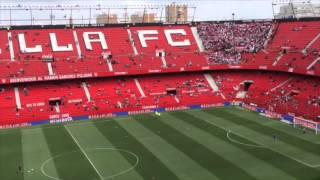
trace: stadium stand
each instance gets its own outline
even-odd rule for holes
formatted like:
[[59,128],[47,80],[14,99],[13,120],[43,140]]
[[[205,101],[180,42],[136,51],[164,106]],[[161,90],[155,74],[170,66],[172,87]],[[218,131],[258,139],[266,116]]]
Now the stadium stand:
[[[138,27],[128,28],[124,27],[106,28],[82,28],[46,29],[36,30],[32,29],[20,30],[0,30],[1,50],[0,56],[1,60],[7,66],[2,66],[4,74],[0,74],[0,78],[6,78],[5,82],[22,81],[38,81],[37,76],[41,79],[54,79],[55,74],[59,80],[61,75],[64,80],[69,74],[85,74],[92,73],[86,76],[97,76],[129,74],[141,74],[159,72],[165,70],[180,71],[181,69],[188,68],[200,69],[208,64],[204,56],[199,53],[198,46],[191,31],[190,26],[183,25],[159,27],[155,26],[149,27]],[[23,78],[16,80],[7,80],[11,78]]]
[[208,50],[208,56],[211,63],[218,64],[229,64],[247,66],[260,66],[262,65],[269,66],[268,69],[280,70],[305,74],[318,75],[319,69],[319,44],[320,40],[319,29],[319,21],[303,21],[299,22],[248,22],[204,23],[200,23],[198,26],[199,33],[203,39],[205,48]]
[[252,53],[256,53],[263,49],[269,38],[272,25],[272,22],[263,22],[243,23],[237,24],[233,22],[227,22],[223,23],[201,23],[198,27],[199,34],[203,41],[205,49],[208,51],[209,62],[215,64],[240,64],[242,59],[240,54],[246,52]]
[[299,116],[303,116],[304,118],[316,120],[320,110],[319,98],[320,98],[319,88],[320,84],[319,79],[306,76],[296,76],[280,73],[276,74],[263,72],[225,72],[223,73],[213,73],[213,76],[216,80],[219,87],[228,99],[240,99],[248,104],[254,103],[259,107],[282,114],[290,113]]
[[0,115],[0,125],[5,125],[46,121],[60,121],[87,116],[98,117],[111,116],[115,113],[150,111],[159,108],[182,108],[186,106],[196,106],[218,104],[236,101],[251,104],[281,114],[291,114],[314,120],[320,115],[320,82],[318,78],[320,71],[319,45],[320,31],[319,21],[283,22],[262,21],[264,22],[211,22],[199,23],[195,26],[181,25],[106,27],[42,28],[0,30],[0,108],[4,110]]
[[305,76],[290,76],[286,74],[274,74],[270,72],[250,72],[242,71],[236,72],[219,71],[209,74],[214,82],[216,89],[211,84],[205,74],[201,73],[166,75],[160,75],[101,79],[91,79],[81,82],[59,81],[51,83],[44,82],[40,83],[25,84],[1,89],[2,96],[1,105],[1,109],[7,109],[6,113],[1,114],[1,119],[5,120],[2,124],[11,121],[24,123],[25,122],[44,120],[52,118],[53,120],[58,115],[63,115],[67,117],[74,117],[93,114],[105,114],[117,112],[137,111],[144,109],[185,106],[207,104],[214,104],[223,103],[227,101],[240,100],[249,104],[253,103],[263,108],[276,112],[284,114],[288,112],[306,118],[315,120],[320,110],[320,95],[319,91],[320,83],[318,79]]

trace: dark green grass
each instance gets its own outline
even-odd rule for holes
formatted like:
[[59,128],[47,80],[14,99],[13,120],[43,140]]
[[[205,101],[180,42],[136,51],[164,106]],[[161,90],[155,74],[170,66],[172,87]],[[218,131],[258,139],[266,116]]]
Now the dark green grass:
[[317,155],[320,155],[320,145],[312,143],[308,141],[302,139],[296,138],[296,137],[289,134],[288,134],[284,131],[277,130],[269,127],[264,126],[255,121],[249,120],[238,115],[231,113],[226,109],[217,108],[217,109],[204,110],[207,112],[213,115],[227,120],[239,125],[240,126],[244,126],[253,130],[257,132],[262,133],[269,136],[276,135],[283,141],[294,146],[298,148],[303,148],[304,151],[309,151],[307,152],[313,153]]
[[[202,166],[214,174],[219,178],[228,179],[244,179],[248,180],[255,179],[249,174],[225,159],[202,145],[189,138],[173,128],[158,120],[154,120],[154,118],[150,115],[142,115],[140,116],[136,116],[134,117],[138,122],[142,124],[147,128],[154,132],[158,132],[158,135],[169,143],[177,148],[187,155]],[[234,173],[230,173],[231,170]]]
[[70,136],[64,126],[58,126],[55,128],[47,128],[43,129],[43,133],[47,141],[49,149],[51,153],[52,157],[59,157],[53,159],[54,164],[56,168],[58,174],[61,179],[71,180],[76,177],[79,180],[84,180],[99,179],[97,174],[84,155]]
[[[141,162],[135,169],[140,175],[146,179],[165,179],[176,180],[179,178],[172,172],[163,164],[146,148],[141,144],[132,136],[117,123],[114,121],[110,122],[106,122],[100,123],[96,122],[95,125],[100,132],[113,144],[113,146],[119,149],[128,149],[139,156]],[[134,160],[129,158],[125,155],[123,155],[128,161],[130,163],[133,165],[135,162]]]
[[[208,123],[205,121],[192,115],[188,114],[184,112],[173,112],[172,115],[188,123],[205,131],[213,136],[232,144],[256,157],[261,160],[268,163],[285,172],[291,174],[299,179],[310,179],[308,178],[314,179],[319,178],[319,171],[315,170],[314,168],[310,168],[299,163],[291,159],[273,151],[271,151],[265,148],[254,148],[250,146],[246,146],[232,142],[227,138],[225,130],[221,128]],[[254,145],[258,145],[258,144],[235,134],[232,134],[232,137],[238,141],[247,144]],[[220,110],[207,110],[210,112],[215,112]],[[226,114],[224,118],[228,119]],[[233,118],[235,117],[229,116]]]
[[[139,162],[130,175],[125,173],[115,177],[111,180],[138,180],[142,179],[149,180],[185,180],[188,175],[195,177],[195,173],[202,180],[224,179],[228,180],[233,179],[237,180],[266,179],[281,177],[287,179],[315,180],[320,179],[320,167],[313,167],[305,164],[318,165],[316,160],[312,162],[303,162],[311,159],[299,159],[304,155],[294,157],[296,151],[302,152],[311,157],[320,158],[320,136],[308,134],[308,136],[300,137],[301,131],[297,129],[291,129],[279,122],[262,118],[254,113],[232,108],[217,108],[213,109],[169,112],[159,117],[149,114],[103,120],[71,123],[67,125],[42,126],[34,128],[15,129],[0,131],[0,180],[52,180],[40,171],[41,163],[51,157],[52,161],[47,170],[51,172],[55,170],[60,179],[67,180],[100,180],[97,170],[104,175],[109,176],[108,165],[114,165],[121,168],[123,164],[134,165],[137,161],[126,153],[121,151],[116,152],[122,159],[118,161],[114,158],[104,166],[100,163],[109,161],[106,152],[100,152],[89,151],[90,148],[100,147],[104,148],[123,149],[133,153],[139,157]],[[171,156],[180,152],[183,156],[183,161],[173,162],[167,159],[158,159],[169,153]],[[40,152],[36,163],[31,161],[38,148],[31,148],[42,146],[45,153]],[[39,142],[30,142],[31,138],[36,136],[25,137],[30,133],[39,133]],[[193,172],[190,167],[195,167],[207,173],[205,177]],[[278,134],[280,142],[278,147],[272,140],[272,134]],[[24,164],[31,167],[24,167],[23,173],[17,173],[19,164]],[[175,166],[179,166],[189,163],[189,169],[171,168]],[[138,133],[132,133],[138,129],[142,131],[140,133],[148,136],[137,136]],[[151,148],[150,143],[157,139],[157,146]],[[228,129],[237,129],[231,132],[227,138]],[[37,173],[27,172],[33,167]],[[250,159],[242,159],[235,156],[242,156]],[[24,138],[28,140],[28,144],[22,142]],[[289,151],[294,153],[289,155],[285,153]],[[24,149],[29,151],[33,152],[24,153]],[[262,173],[258,175],[257,169]],[[202,141],[202,137],[208,138]],[[223,147],[227,148],[225,153]],[[162,152],[168,150],[173,152]],[[94,163],[94,168],[90,162]],[[266,125],[267,122],[273,122]]]
[[12,134],[8,134],[0,135],[0,179],[3,180],[23,180],[23,173],[20,172],[18,167],[21,166],[23,169],[23,158],[21,136],[21,131],[18,129],[14,130],[12,130]]

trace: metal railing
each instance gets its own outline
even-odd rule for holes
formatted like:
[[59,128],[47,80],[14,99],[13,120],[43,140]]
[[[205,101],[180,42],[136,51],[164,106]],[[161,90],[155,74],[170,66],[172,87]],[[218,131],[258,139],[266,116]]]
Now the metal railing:
[[[0,26],[8,26],[31,25],[54,25],[87,24],[98,24],[97,19],[99,16],[103,16],[107,19],[101,24],[106,24],[110,21],[111,24],[132,23],[147,23],[145,15],[152,14],[151,23],[164,23],[168,22],[170,23],[183,22],[181,23],[193,22],[195,18],[196,8],[195,6],[187,6],[188,15],[182,20],[179,20],[179,13],[174,17],[168,17],[166,11],[166,5],[127,6],[103,6],[99,5],[89,6],[78,5],[74,6],[70,5],[44,6],[37,6],[33,5],[27,6],[17,5],[13,6],[3,5],[0,8]],[[116,23],[111,21],[112,15],[116,15]],[[133,15],[139,15],[139,18],[133,19],[130,17]]]

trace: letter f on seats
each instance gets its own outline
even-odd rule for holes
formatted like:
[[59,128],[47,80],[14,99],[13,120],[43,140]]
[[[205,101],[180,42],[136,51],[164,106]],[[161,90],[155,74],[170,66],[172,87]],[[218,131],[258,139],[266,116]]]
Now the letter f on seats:
[[138,35],[140,42],[142,46],[142,47],[146,48],[147,47],[146,40],[156,40],[159,38],[154,36],[152,37],[145,37],[145,35],[158,35],[158,31],[156,30],[138,30]]

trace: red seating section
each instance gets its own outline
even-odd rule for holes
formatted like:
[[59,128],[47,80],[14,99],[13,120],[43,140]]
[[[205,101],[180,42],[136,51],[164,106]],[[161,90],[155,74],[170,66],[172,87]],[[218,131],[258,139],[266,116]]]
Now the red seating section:
[[[40,31],[32,30],[12,30],[12,35],[15,58],[17,60],[41,61],[42,55],[46,55],[51,54],[56,58],[76,57],[77,56],[76,51],[70,52],[52,52],[51,43],[49,37],[49,33],[55,33],[58,40],[58,44],[61,45],[66,46],[67,44],[71,44],[75,49],[75,42],[73,39],[73,35],[71,30],[69,29],[54,29],[54,31],[49,29],[44,29]],[[18,34],[24,34],[26,42],[27,47],[33,47],[37,45],[42,45],[42,53],[22,53],[20,50],[20,46],[18,40]]]
[[[256,53],[242,53],[241,64],[212,65],[208,63],[204,54],[200,53],[194,37],[189,26],[185,25],[138,27],[96,28],[79,28],[28,30],[0,30],[0,125],[15,124],[84,116],[93,116],[97,117],[117,112],[139,111],[157,108],[176,107],[205,104],[216,104],[237,100],[256,104],[260,107],[283,114],[290,113],[314,120],[320,115],[320,82],[319,78],[307,75],[301,76],[284,73],[276,73],[269,71],[258,72],[257,69],[284,71],[291,71],[304,74],[320,75],[320,61],[309,70],[307,68],[319,55],[320,38],[316,40],[303,52],[306,47],[320,32],[320,22],[288,22],[274,23],[274,33],[265,49]],[[93,50],[87,49],[83,37],[85,32],[103,32],[108,49],[103,49],[100,42],[91,42]],[[177,41],[189,40],[191,44],[185,47],[169,45],[164,32],[169,29],[183,29],[187,35],[172,34],[172,40]],[[26,47],[42,46],[43,53],[27,53],[21,52],[17,36],[21,33],[25,35]],[[138,30],[155,30],[159,33],[150,37],[156,36],[159,40],[146,40],[147,47],[142,47],[138,34]],[[52,52],[52,47],[49,36],[52,32],[56,34],[58,46],[72,45],[73,50],[64,52]],[[203,73],[209,74],[219,88],[218,92],[213,90],[212,83],[207,80]],[[238,70],[200,72],[204,70],[229,69],[254,69],[254,71]],[[12,33],[13,55],[10,51],[8,32]],[[54,60],[50,64],[42,59],[44,55],[52,56]],[[156,56],[156,50],[164,50],[166,56],[162,58]],[[253,82],[247,92],[243,85],[244,81]],[[239,98],[239,91],[245,91],[245,98]],[[112,57],[107,59],[102,56],[106,53],[111,53]],[[98,35],[89,35],[89,39],[97,39]],[[175,73],[188,70],[197,71],[193,72]],[[47,82],[25,82],[42,80]],[[50,66],[53,74],[49,76]],[[78,41],[74,40],[76,34]],[[102,78],[98,76],[111,76]],[[57,79],[61,81],[48,81]],[[69,81],[62,79],[74,79]],[[17,107],[20,101],[21,107]],[[284,54],[283,48],[287,49]],[[138,51],[136,55],[134,48]],[[164,74],[171,72],[175,74]]]
[[[90,73],[96,76],[110,76],[122,74],[144,74],[150,72],[161,72],[161,69],[175,71],[179,71],[187,67],[200,68],[207,65],[205,57],[198,53],[198,48],[189,26],[183,25],[175,25],[177,26],[149,27],[138,27],[126,28],[122,27],[112,28],[77,28],[73,29],[69,28],[62,29],[20,30],[0,30],[0,47],[1,51],[0,56],[0,64],[5,65],[0,67],[0,78],[6,79],[7,83],[9,78],[17,78],[41,77],[41,79],[60,79],[60,76],[72,74],[83,74]],[[103,49],[100,42],[91,42],[92,50],[86,48],[84,37],[84,32],[102,32],[106,41],[107,49]],[[189,46],[171,46],[163,32],[170,29],[179,29],[185,31],[187,35],[171,34],[173,41],[187,40],[191,42]],[[158,31],[157,40],[147,40],[147,48],[142,48],[137,32],[139,30],[154,30]],[[21,51],[18,36],[18,34],[23,34],[25,38],[26,48],[32,48],[39,44],[43,52],[27,53]],[[58,46],[66,46],[70,44],[72,47],[72,51],[54,52],[52,46],[49,34],[54,33],[56,37]],[[43,56],[52,56],[54,60],[52,64],[53,75],[57,75],[59,77],[49,78],[49,69],[47,63],[43,61]],[[165,61],[168,67],[164,67],[161,58],[156,56],[156,50],[164,50],[166,54]],[[103,57],[102,53],[111,53],[112,57],[109,64]],[[134,54],[134,48],[131,43],[128,31],[130,29],[132,38],[138,52],[138,54]],[[91,34],[88,39],[97,39],[100,37],[96,34]],[[11,33],[12,45],[13,46],[9,46],[8,33]],[[11,59],[10,52],[10,47],[12,47],[14,59]]]
[[[171,107],[187,105],[213,103],[218,103],[222,102],[221,97],[214,94],[202,74],[192,74],[187,76],[183,75],[178,75],[174,77],[166,75],[162,75],[147,77],[141,77],[135,78],[140,85],[142,90],[145,94],[143,97],[133,78],[120,78],[114,79],[88,80],[86,82],[91,99],[89,101],[81,82],[64,82],[25,84],[16,86],[19,90],[21,104],[22,108],[16,111],[15,95],[12,87],[6,87],[4,88],[0,106],[8,110],[9,114],[0,114],[1,124],[17,122],[19,123],[36,121],[65,116],[78,116],[118,112],[122,112],[145,109]],[[49,104],[49,100],[55,100],[57,99],[61,100],[58,111],[55,105]],[[176,96],[168,94],[166,90],[176,90]],[[20,115],[17,118],[16,114]]]
[[307,76],[290,76],[290,75],[281,73],[275,74],[268,72],[231,72],[217,72],[211,74],[216,80],[220,87],[220,90],[230,99],[237,99],[236,94],[239,90],[240,83],[247,81],[251,81],[253,82],[246,95],[246,99],[240,99],[248,104],[253,103],[263,108],[283,114],[290,113],[310,119],[316,120],[316,118],[320,113],[320,80],[317,78],[311,78]]
[[[280,60],[276,63],[279,68],[285,67],[286,70],[292,68],[297,72],[305,73],[308,71],[312,71],[312,75],[313,74],[319,75],[320,69],[320,62],[316,63],[313,68],[308,70],[307,68],[313,61],[319,57],[320,51],[320,36],[318,39],[316,38],[320,33],[320,21],[303,21],[299,22],[283,22],[276,24],[274,29],[274,33],[269,42],[264,52],[260,52],[255,55],[251,54],[244,54],[243,58],[245,59],[244,64],[249,65],[255,64],[256,65],[266,65],[271,66],[276,60],[279,55],[283,49],[286,49],[286,52]],[[315,40],[308,49],[307,47],[305,54],[303,51],[311,41]]]
[[[154,108],[186,106],[200,104],[213,104],[222,103],[226,101],[240,100],[249,103],[255,103],[260,107],[284,114],[288,112],[293,113],[296,115],[315,120],[320,113],[320,83],[319,79],[299,76],[290,76],[286,74],[276,74],[264,72],[212,72],[211,75],[219,88],[219,92],[214,92],[202,73],[168,75],[144,76],[133,78],[129,77],[112,79],[92,79],[85,82],[90,94],[90,99],[86,94],[83,86],[83,82],[64,82],[25,84],[14,86],[19,89],[20,98],[22,109],[16,110],[16,100],[13,87],[1,87],[0,106],[4,111],[0,114],[1,124],[20,123],[74,116],[93,115],[106,114],[116,112],[123,112]],[[236,96],[241,89],[240,84],[245,81],[252,82],[244,99],[237,99]],[[56,100],[58,99],[62,101],[58,108],[53,104],[49,104],[49,100]],[[138,82],[145,96],[140,92],[136,82]],[[168,93],[171,89],[172,94]]]
[[8,31],[0,31],[0,50],[1,48],[0,55],[0,59],[1,61],[5,60],[9,61],[7,60],[10,60],[9,46],[7,33],[6,32]]
[[[132,74],[154,72],[159,72],[166,70],[178,71],[191,69],[196,70],[200,70],[209,66],[211,70],[216,68],[209,64],[204,56],[198,52],[198,48],[189,26],[181,25],[170,26],[133,27],[125,28],[121,27],[115,28],[79,28],[28,30],[0,30],[0,47],[1,51],[0,56],[1,69],[0,78],[47,76],[49,75],[47,64],[41,60],[43,55],[52,55],[55,60],[52,64],[54,75],[62,75],[78,73],[94,73],[98,75],[118,75],[122,73],[115,73],[120,72],[127,74]],[[291,67],[293,72],[305,73],[319,75],[320,67],[320,62],[316,63],[309,69],[306,68],[319,57],[320,38],[316,39],[320,31],[320,21],[302,21],[300,22],[282,22],[274,24],[274,33],[271,37],[265,50],[255,54],[251,53],[244,53],[242,56],[243,68],[254,65],[256,69],[261,65],[265,65],[274,70],[278,69],[288,71]],[[103,50],[99,42],[92,42],[93,51],[86,49],[83,37],[83,32],[102,32],[107,42],[108,50]],[[164,32],[164,30],[181,29],[185,31],[187,35],[172,34],[172,39],[176,41],[190,40],[191,46],[179,47],[170,46]],[[24,34],[27,47],[33,47],[41,44],[43,52],[39,53],[24,53],[20,51],[20,46],[18,42],[18,34]],[[142,47],[138,35],[138,30],[156,30],[158,40],[146,40],[147,47]],[[58,45],[61,46],[72,45],[74,51],[60,52],[53,52],[49,36],[49,33],[55,33]],[[114,69],[110,69],[101,55],[106,52],[111,52],[113,57],[111,63]],[[163,67],[163,63],[160,58],[156,57],[156,50],[164,49],[166,55],[165,59],[167,64],[167,68]],[[12,34],[13,53],[15,62],[11,62],[8,33]],[[138,55],[135,55],[127,30],[130,30]],[[277,59],[280,55],[283,48],[287,49],[286,53],[278,61]],[[306,53],[301,52],[312,40],[316,40],[306,49]],[[79,55],[77,51],[77,44],[81,52],[82,58],[79,59]],[[76,43],[74,37],[74,31],[77,35],[79,43]],[[95,34],[90,36],[90,38],[96,38]],[[276,60],[276,66],[272,66]],[[225,70],[229,66],[223,66]]]

